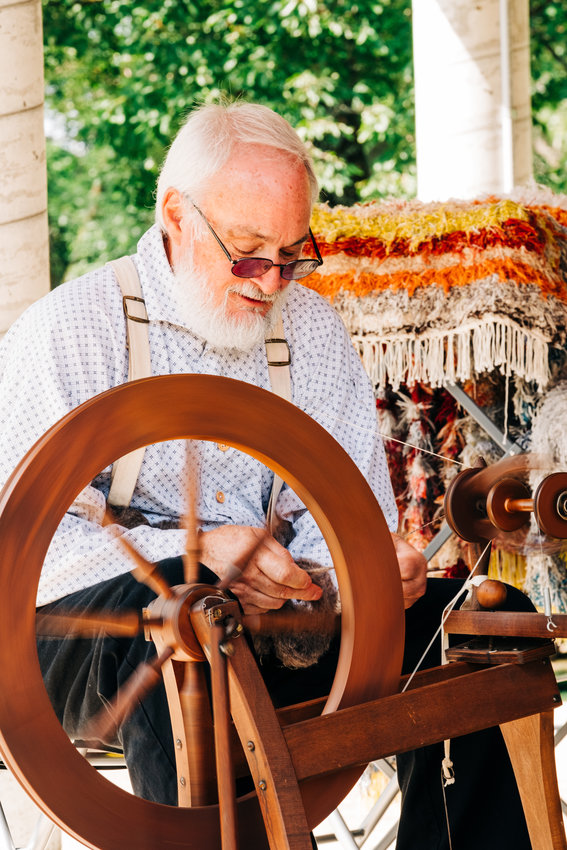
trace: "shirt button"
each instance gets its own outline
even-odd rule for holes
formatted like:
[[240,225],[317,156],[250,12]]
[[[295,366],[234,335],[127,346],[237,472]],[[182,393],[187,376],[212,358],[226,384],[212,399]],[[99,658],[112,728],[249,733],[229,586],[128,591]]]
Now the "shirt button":
[[224,503],[225,499],[225,495],[224,494],[222,491],[217,491],[216,496],[216,498],[217,502],[222,503]]

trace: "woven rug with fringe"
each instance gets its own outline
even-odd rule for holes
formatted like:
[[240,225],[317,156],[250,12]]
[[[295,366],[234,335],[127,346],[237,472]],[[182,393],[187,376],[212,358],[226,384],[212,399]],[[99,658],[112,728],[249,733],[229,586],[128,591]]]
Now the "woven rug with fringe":
[[546,387],[550,377],[548,357],[550,347],[564,345],[567,331],[567,238],[567,210],[554,205],[553,195],[536,196],[531,202],[496,197],[466,202],[429,203],[392,201],[343,207],[316,206],[311,223],[325,263],[320,270],[304,282],[332,302],[344,320],[376,386],[423,383],[434,388],[447,382],[464,381],[496,369]]

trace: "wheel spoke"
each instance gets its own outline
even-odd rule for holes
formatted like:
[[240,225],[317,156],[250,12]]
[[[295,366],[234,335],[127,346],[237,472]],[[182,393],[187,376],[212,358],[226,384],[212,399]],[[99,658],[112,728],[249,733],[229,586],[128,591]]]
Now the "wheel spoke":
[[272,611],[262,614],[243,615],[242,620],[243,627],[251,634],[288,633],[301,633],[336,634],[340,631],[340,614],[329,612],[283,610],[285,611]]
[[134,637],[142,631],[145,625],[139,612],[125,612],[120,614],[104,611],[93,613],[69,610],[65,613],[44,613],[39,612],[36,616],[36,633],[41,636],[50,636],[64,638],[75,636],[86,637],[94,637],[102,631],[112,636],[119,637]]
[[173,595],[170,587],[166,580],[159,571],[158,565],[147,560],[132,544],[129,540],[123,536],[118,539],[121,546],[125,549],[136,565],[131,572],[135,579],[151,588],[158,596],[162,596],[166,598],[172,598]]
[[[118,543],[132,559],[136,565],[131,572],[136,580],[149,586],[158,596],[163,595],[166,599],[172,596],[171,590],[167,582],[159,572],[157,565],[147,560],[130,541],[124,534],[116,538]],[[107,504],[103,521],[103,526],[120,523],[114,510]]]
[[161,668],[173,653],[173,649],[168,647],[151,661],[142,663],[135,671],[116,695],[113,701],[87,723],[81,734],[85,741],[97,741],[104,742],[108,737],[113,735],[115,731],[133,711],[138,703],[161,681]]
[[192,584],[198,582],[199,570],[199,562],[201,551],[199,540],[199,531],[197,521],[197,495],[198,491],[197,482],[197,465],[190,451],[190,442],[187,443],[185,478],[186,478],[186,510],[184,523],[186,530],[186,538],[185,551],[183,555],[184,573],[185,584]]

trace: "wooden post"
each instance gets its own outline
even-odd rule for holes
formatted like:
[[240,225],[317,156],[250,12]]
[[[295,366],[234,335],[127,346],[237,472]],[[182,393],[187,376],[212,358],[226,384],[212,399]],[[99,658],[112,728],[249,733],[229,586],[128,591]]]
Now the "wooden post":
[[43,121],[43,92],[44,88],[41,5],[40,0],[0,0],[0,337],[27,306],[49,290],[46,154]]
[[529,0],[418,0],[413,1],[413,23],[418,184],[418,197],[424,201],[473,198],[483,193],[505,193],[532,180],[532,161],[529,38]]
[[525,814],[533,850],[565,850],[567,846],[557,782],[554,747],[553,711],[547,711],[500,725],[514,770]]

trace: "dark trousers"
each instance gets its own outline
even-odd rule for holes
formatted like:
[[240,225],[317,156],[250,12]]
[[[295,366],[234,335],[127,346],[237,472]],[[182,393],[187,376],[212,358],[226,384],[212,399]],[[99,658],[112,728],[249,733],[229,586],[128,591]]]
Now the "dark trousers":
[[[528,850],[530,846],[521,805],[506,749],[498,729],[492,729],[454,740],[450,749],[456,776],[455,784],[445,789],[447,812],[446,816],[441,779],[442,744],[431,746],[398,756],[398,772],[402,794],[402,813],[396,850],[463,850]],[[85,722],[104,707],[142,661],[149,660],[155,653],[154,646],[141,635],[133,639],[102,637],[94,640],[38,638],[38,653],[46,687],[62,725],[72,738],[81,739]],[[122,747],[135,793],[147,799],[173,805],[177,802],[175,758],[164,686],[158,685],[104,744]],[[284,668],[272,658],[259,667],[276,707],[325,695],[333,679],[338,647],[334,645],[315,667],[295,671]],[[127,574],[73,594],[43,607],[42,611],[57,613],[70,608],[84,611],[109,610],[140,610],[154,598],[153,592]],[[460,581],[448,579],[431,579],[425,596],[407,612],[404,670],[410,673],[439,625],[442,609],[458,590]],[[183,583],[181,559],[170,559],[159,566],[171,585]],[[528,599],[510,589],[508,607],[515,610],[532,609]],[[439,664],[440,644],[437,640],[423,666]],[[215,578],[206,570],[201,579],[213,583]],[[448,837],[447,816],[450,824],[451,844]]]
[[[522,806],[505,744],[498,727],[451,740],[451,753],[455,774],[455,784],[443,787],[441,772],[443,744],[432,745],[397,756],[398,777],[402,793],[402,807],[396,850],[527,850],[531,847]],[[403,670],[409,673],[414,669],[440,621],[442,610],[457,592],[461,582],[453,579],[429,579],[426,595],[406,612],[406,637]],[[528,598],[510,586],[505,609],[520,611],[535,610]],[[440,664],[440,638],[426,656],[422,669]],[[443,707],[448,715],[451,711],[451,705]],[[463,641],[457,637],[453,642]]]

